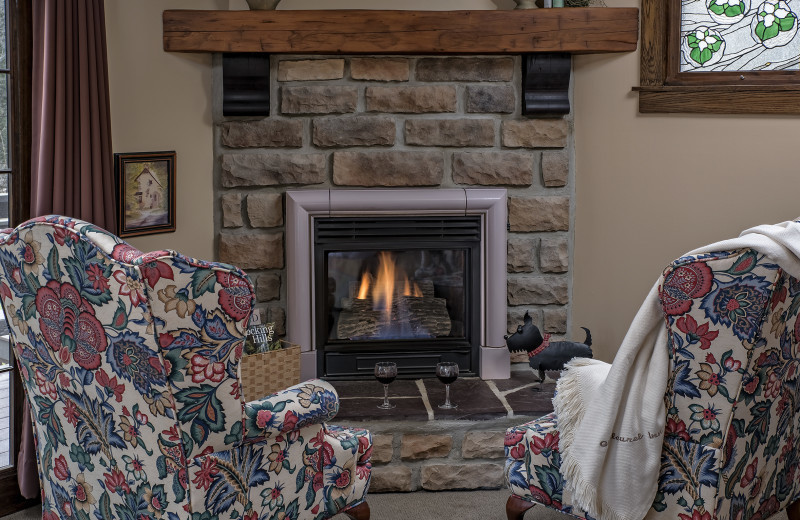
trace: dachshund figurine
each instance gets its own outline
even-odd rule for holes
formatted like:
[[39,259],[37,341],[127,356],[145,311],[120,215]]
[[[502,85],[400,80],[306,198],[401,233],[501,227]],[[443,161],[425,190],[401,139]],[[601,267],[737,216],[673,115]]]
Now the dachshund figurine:
[[590,331],[586,328],[582,327],[586,334],[586,338],[584,342],[563,341],[549,342],[550,334],[542,335],[537,326],[533,324],[531,316],[526,312],[523,321],[523,325],[518,326],[517,330],[514,334],[504,336],[510,352],[527,351],[529,359],[529,364],[534,370],[538,370],[540,384],[544,382],[547,370],[563,370],[565,364],[574,358],[579,357],[593,358],[593,354],[591,349],[592,339]]

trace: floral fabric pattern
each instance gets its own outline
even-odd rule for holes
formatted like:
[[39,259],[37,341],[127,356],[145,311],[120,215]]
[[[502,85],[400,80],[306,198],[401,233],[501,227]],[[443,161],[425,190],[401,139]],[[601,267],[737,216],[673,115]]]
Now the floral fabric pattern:
[[[647,518],[656,516],[682,520],[761,520],[789,506],[800,494],[797,441],[800,431],[800,398],[798,394],[800,321],[800,282],[781,271],[780,267],[751,249],[686,257],[677,260],[665,271],[659,292],[669,337],[671,372],[666,394],[667,414],[658,491]],[[557,418],[551,414],[530,423],[509,429],[506,435],[506,478],[513,495],[554,508],[585,519],[586,515],[573,505],[560,477]]]
[[167,250],[144,254],[106,231],[75,219],[54,216],[38,218],[0,234],[0,297],[10,328],[14,350],[32,411],[43,499],[43,518],[53,519],[186,519],[221,520],[324,519],[363,500],[369,483],[371,438],[366,431],[325,426],[338,410],[338,396],[326,382],[310,381],[251,404],[243,401],[238,372],[245,328],[252,312],[253,288],[247,276],[235,267],[195,260]]

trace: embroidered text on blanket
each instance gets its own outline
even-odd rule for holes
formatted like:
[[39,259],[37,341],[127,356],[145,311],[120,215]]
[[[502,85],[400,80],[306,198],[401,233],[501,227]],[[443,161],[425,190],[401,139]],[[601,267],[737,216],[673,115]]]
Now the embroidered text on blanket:
[[611,439],[620,442],[636,442],[643,439],[644,437],[642,433],[639,433],[637,436],[633,437],[622,437],[612,432]]
[[[640,433],[633,437],[626,437],[620,436],[612,432],[611,439],[620,442],[627,442],[632,443],[644,439],[644,434]],[[663,434],[663,430],[655,433],[647,432],[647,439],[654,439],[659,437]]]

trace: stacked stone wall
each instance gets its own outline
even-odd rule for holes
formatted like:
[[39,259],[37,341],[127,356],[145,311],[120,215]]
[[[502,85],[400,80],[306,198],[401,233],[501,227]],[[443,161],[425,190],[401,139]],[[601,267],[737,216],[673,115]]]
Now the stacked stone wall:
[[[509,330],[514,329],[527,310],[544,331],[560,335],[568,331],[571,257],[571,202],[573,198],[571,119],[530,119],[521,115],[521,70],[520,57],[319,57],[272,56],[271,115],[266,118],[216,118],[215,148],[218,163],[215,191],[218,260],[246,268],[256,284],[258,303],[268,321],[277,321],[277,332],[284,335],[286,301],[284,192],[289,189],[313,189],[409,187],[451,188],[506,187],[509,195],[508,276]],[[219,62],[215,68],[216,92],[222,79]],[[218,101],[214,114],[221,114]]]

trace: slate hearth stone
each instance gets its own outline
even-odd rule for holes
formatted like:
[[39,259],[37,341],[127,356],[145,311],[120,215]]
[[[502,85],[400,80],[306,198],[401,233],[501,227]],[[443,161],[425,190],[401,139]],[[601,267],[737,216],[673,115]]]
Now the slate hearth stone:
[[437,407],[445,402],[445,385],[435,379],[428,379],[424,380],[429,399],[434,412],[435,419],[466,420],[484,420],[507,416],[507,411],[501,402],[484,381],[478,378],[462,378],[450,385],[450,397],[451,403],[456,404],[458,408],[445,410]]
[[[383,398],[383,386],[376,381],[362,380],[358,381],[330,381],[340,395],[340,410],[336,417],[338,421],[408,420],[417,421],[429,421],[429,415],[416,380],[397,380],[389,386],[389,400],[397,407],[391,410],[377,409]],[[421,379],[435,420],[459,420],[482,421],[508,417],[512,416],[490,386],[490,382],[475,378],[460,378],[451,385],[451,401],[459,406],[454,410],[442,410],[437,407],[445,400],[445,386],[436,379]],[[521,370],[513,370],[510,379],[491,381],[512,409],[513,416],[526,416],[537,417],[552,412],[552,398],[555,384],[551,382],[545,384],[540,391],[533,389],[539,386],[534,372],[526,367]]]
[[360,380],[358,381],[330,381],[339,394],[340,400],[340,410],[336,417],[339,421],[343,418],[353,420],[373,420],[392,419],[427,420],[428,416],[420,393],[414,380],[397,380],[389,385],[389,401],[397,407],[389,410],[383,410],[376,407],[383,402],[383,385],[374,380]]

